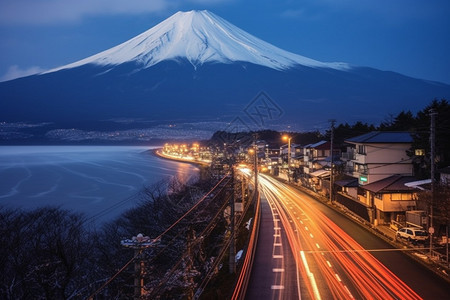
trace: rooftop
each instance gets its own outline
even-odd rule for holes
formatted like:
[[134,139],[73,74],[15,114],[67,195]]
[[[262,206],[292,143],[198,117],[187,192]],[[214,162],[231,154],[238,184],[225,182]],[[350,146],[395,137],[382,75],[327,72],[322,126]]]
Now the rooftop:
[[346,142],[355,144],[368,143],[412,143],[413,139],[410,132],[401,132],[379,131],[373,131],[356,137],[354,137],[346,140]]
[[315,148],[319,147],[319,146],[324,144],[328,142],[323,140],[321,141],[313,144],[309,144],[305,146],[303,147],[305,148]]
[[376,193],[383,192],[400,192],[417,190],[413,187],[406,186],[406,183],[412,182],[418,180],[411,176],[394,175],[387,178],[365,185],[360,187],[366,190]]

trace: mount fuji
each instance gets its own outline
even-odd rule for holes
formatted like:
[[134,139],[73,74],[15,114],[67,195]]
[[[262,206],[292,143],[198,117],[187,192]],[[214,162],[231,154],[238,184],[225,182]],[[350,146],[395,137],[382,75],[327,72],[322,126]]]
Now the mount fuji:
[[377,123],[404,110],[418,111],[435,98],[450,98],[450,85],[413,78],[396,73],[335,62],[322,62],[283,50],[255,37],[209,11],[190,11],[177,13],[143,33],[117,46],[79,61],[35,75],[0,83],[0,123],[39,123],[52,124],[51,129],[69,129],[110,131],[116,129],[149,127],[159,124],[219,122],[225,127],[238,120],[241,125],[250,129],[278,127],[302,130],[324,127],[328,119],[337,119],[341,123],[358,121]]
[[189,12],[179,12],[147,31],[124,43],[103,52],[74,63],[49,71],[49,72],[91,64],[102,65],[118,65],[133,61],[145,68],[153,66],[163,61],[185,59],[195,68],[206,63],[220,63],[229,64],[235,62],[245,62],[263,66],[277,70],[285,70],[300,65],[314,67],[325,67],[343,69],[349,67],[345,64],[327,64],[285,51],[251,35],[214,14],[207,11],[191,11]]

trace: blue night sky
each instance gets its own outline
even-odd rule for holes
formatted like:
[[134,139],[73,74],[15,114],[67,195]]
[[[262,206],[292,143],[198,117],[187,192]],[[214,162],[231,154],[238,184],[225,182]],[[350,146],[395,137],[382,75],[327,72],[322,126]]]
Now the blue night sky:
[[5,80],[67,64],[97,53],[123,42],[152,27],[177,11],[199,10],[206,9],[211,11],[253,35],[286,50],[314,59],[326,62],[337,61],[401,73],[413,77],[450,83],[450,0],[304,0],[300,1],[286,0],[136,0],[0,0],[0,79]]

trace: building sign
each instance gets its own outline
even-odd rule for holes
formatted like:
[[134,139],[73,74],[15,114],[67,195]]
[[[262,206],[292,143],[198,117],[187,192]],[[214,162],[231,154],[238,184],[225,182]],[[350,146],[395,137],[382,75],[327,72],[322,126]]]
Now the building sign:
[[368,178],[365,176],[360,176],[359,179],[360,183],[363,184],[368,182]]

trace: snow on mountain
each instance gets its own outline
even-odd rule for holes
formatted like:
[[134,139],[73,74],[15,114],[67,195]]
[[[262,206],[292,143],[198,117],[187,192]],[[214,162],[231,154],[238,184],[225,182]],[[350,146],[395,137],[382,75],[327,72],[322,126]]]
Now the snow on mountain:
[[[450,98],[450,86],[409,77],[396,73],[338,63],[324,63],[285,51],[254,37],[208,11],[178,12],[149,30],[122,44],[90,57],[42,74],[0,83],[0,120],[6,124],[51,124],[33,129],[20,125],[24,130],[0,132],[1,140],[8,142],[28,140],[51,142],[58,140],[72,141],[82,139],[88,141],[110,139],[115,141],[151,139],[160,139],[161,135],[145,129],[172,124],[190,124],[202,123],[200,127],[186,126],[191,130],[204,129],[207,122],[218,122],[224,125],[216,130],[230,130],[241,128],[247,131],[264,128],[302,130],[321,130],[330,118],[350,123],[362,120],[374,124],[402,111],[418,112],[432,99]],[[115,122],[123,119],[135,121],[129,123]],[[172,130],[167,137],[175,134]]]
[[349,65],[344,63],[324,63],[283,50],[251,35],[209,11],[191,11],[187,12],[178,12],[162,22],[143,33],[119,45],[97,54],[74,63],[53,69],[46,73],[77,67],[87,64],[108,65],[116,65],[133,61],[139,63],[144,68],[150,67],[162,61],[169,60],[187,59],[195,67],[207,63],[222,63],[247,62],[279,70],[285,70],[300,65],[318,68],[331,68],[341,70],[350,69]]

